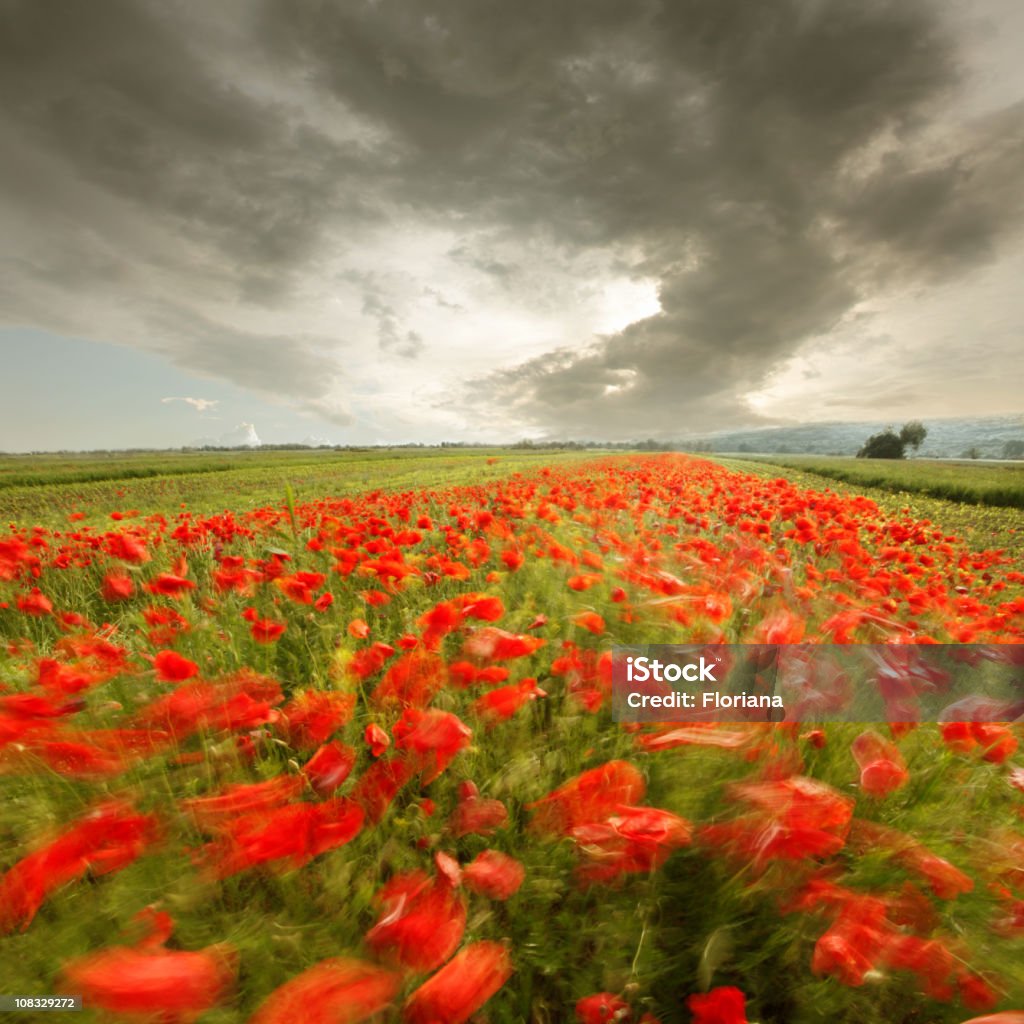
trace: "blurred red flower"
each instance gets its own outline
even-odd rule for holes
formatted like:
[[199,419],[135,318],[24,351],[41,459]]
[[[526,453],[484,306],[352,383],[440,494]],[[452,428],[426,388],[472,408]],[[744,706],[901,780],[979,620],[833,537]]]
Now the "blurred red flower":
[[405,1005],[403,1015],[406,1024],[463,1024],[501,988],[513,972],[510,955],[503,945],[494,942],[480,941],[465,947],[445,966],[414,992]]
[[303,768],[303,773],[317,792],[323,794],[331,792],[343,784],[353,769],[356,759],[356,752],[350,747],[336,740],[319,748]]
[[610,761],[604,765],[584,772],[541,799],[525,806],[535,812],[530,827],[535,831],[568,835],[574,827],[605,820],[622,805],[636,805],[643,799],[646,787],[643,776],[633,765],[623,761]]
[[432,878],[424,872],[416,870],[396,875],[377,892],[375,900],[382,909],[377,922],[366,935],[366,942],[377,954],[415,970],[425,972],[434,970],[446,961],[457,948],[465,929],[466,909],[464,901],[444,876]]
[[688,997],[687,1004],[693,1015],[693,1024],[747,1024],[744,993],[737,988],[729,986],[713,989],[705,994],[695,994]]
[[489,898],[504,901],[512,897],[519,889],[525,877],[525,869],[521,863],[514,858],[495,850],[484,850],[473,861],[462,869],[462,879],[467,888]]
[[339,957],[324,960],[299,974],[273,991],[249,1020],[249,1024],[356,1024],[380,1013],[388,1007],[400,988],[402,976],[376,965],[353,959]]
[[65,964],[62,971],[62,989],[81,995],[85,1006],[172,1024],[188,1024],[224,999],[232,987],[237,970],[237,956],[231,946],[218,945],[195,952],[154,948],[115,947],[77,958]]
[[575,1008],[576,1020],[582,1024],[611,1024],[628,1021],[630,1014],[630,1005],[620,997],[612,993],[601,992],[584,997],[577,1001]]
[[159,679],[168,682],[180,682],[195,676],[199,670],[198,664],[171,650],[164,650],[157,653],[153,663]]

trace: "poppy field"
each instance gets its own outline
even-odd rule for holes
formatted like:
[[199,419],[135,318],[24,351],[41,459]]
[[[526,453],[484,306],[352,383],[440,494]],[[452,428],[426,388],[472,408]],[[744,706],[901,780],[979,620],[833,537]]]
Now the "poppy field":
[[629,725],[611,720],[611,646],[664,643],[865,643],[893,645],[895,667],[914,674],[914,644],[992,645],[1024,674],[1024,566],[1013,548],[978,549],[936,522],[852,496],[678,454],[522,460],[487,455],[457,481],[337,489],[317,470],[315,491],[218,512],[208,505],[132,508],[126,500],[82,511],[56,491],[0,535],[0,995],[81,994],[81,1020],[276,1024],[372,1021],[768,1024],[815,1022],[1023,1024],[1024,1020],[1024,760],[1019,723]]
[[850,457],[824,457],[816,455],[775,455],[771,456],[755,456],[751,460],[798,470],[861,487],[876,487],[892,491],[919,494],[950,501],[994,507],[1024,508],[1024,465],[1009,461],[998,462],[954,461],[917,458],[909,460],[861,459]]

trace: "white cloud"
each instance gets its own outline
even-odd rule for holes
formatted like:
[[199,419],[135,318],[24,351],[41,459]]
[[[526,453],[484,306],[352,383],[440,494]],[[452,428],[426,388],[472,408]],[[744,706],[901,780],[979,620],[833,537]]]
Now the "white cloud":
[[208,409],[213,409],[219,404],[219,400],[212,400],[190,397],[165,397],[160,400],[165,404],[178,401],[190,405],[200,413],[202,413]]

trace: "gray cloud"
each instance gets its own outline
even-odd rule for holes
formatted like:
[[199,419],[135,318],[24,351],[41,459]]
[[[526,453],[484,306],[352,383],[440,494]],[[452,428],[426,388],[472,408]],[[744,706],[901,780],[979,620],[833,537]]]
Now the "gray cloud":
[[[255,316],[301,308],[327,262],[346,257],[355,284],[383,355],[416,360],[425,344],[360,254],[365,233],[407,223],[451,235],[450,262],[486,279],[525,309],[557,307],[561,294],[545,285],[543,263],[580,266],[588,252],[603,251],[620,274],[657,280],[662,311],[611,335],[564,337],[562,347],[464,382],[466,396],[482,414],[500,406],[511,419],[552,433],[601,436],[676,435],[753,418],[742,398],[804,344],[857,314],[857,302],[896,285],[940,283],[993,259],[1021,222],[1024,103],[960,125],[948,113],[960,85],[957,41],[937,0],[637,0],[523,0],[435,0],[426,7],[388,0],[322,5],[276,0],[214,8],[129,0],[87,6],[68,0],[7,0],[0,9],[0,100],[17,156],[0,167],[9,245],[0,297],[7,320],[87,332],[99,302],[112,311],[109,330],[148,348],[197,373],[219,377],[344,423],[351,418],[333,397],[344,378],[338,337],[312,330],[253,330]],[[441,310],[458,310],[442,289],[417,286]]]
[[267,398],[289,397],[298,408],[306,408],[339,425],[349,425],[352,421],[351,413],[325,400],[340,372],[323,353],[323,339],[242,330],[169,305],[162,309],[146,309],[142,317],[150,329],[150,347],[176,364],[204,375],[230,380]]
[[404,328],[396,312],[375,292],[370,291],[365,294],[361,312],[376,320],[378,328],[378,343],[381,350],[392,353],[406,359],[414,359],[423,351],[424,341],[417,332]]

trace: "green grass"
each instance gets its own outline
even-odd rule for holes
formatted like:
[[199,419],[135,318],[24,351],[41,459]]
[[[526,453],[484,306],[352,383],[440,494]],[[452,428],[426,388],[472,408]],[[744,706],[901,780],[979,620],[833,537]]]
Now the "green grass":
[[913,493],[954,502],[978,505],[1024,509],[1024,463],[982,464],[973,461],[899,460],[861,460],[850,457],[752,455],[741,457],[744,464],[761,463],[793,469],[862,487],[869,487],[891,492]]
[[431,449],[397,448],[336,451],[162,452],[13,455],[0,455],[0,520],[53,526],[65,523],[72,512],[85,513],[85,522],[95,525],[115,510],[137,509],[141,515],[174,513],[182,504],[195,513],[214,513],[230,508],[237,512],[283,502],[289,485],[296,501],[381,489],[394,490],[416,489],[444,484],[472,484],[546,465],[597,457],[597,451],[524,451],[520,449]]

